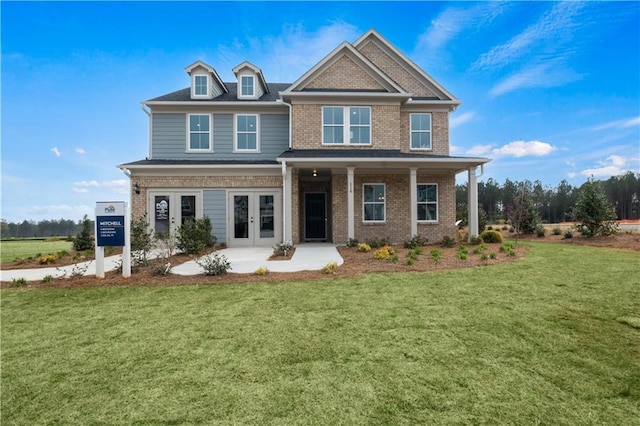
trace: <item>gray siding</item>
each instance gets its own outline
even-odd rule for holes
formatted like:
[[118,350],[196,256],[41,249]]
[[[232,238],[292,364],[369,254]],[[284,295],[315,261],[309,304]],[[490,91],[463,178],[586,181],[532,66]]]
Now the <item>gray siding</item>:
[[255,160],[274,159],[288,148],[289,124],[287,114],[260,114],[260,153],[233,153],[234,135],[233,114],[213,114],[213,144],[214,152],[187,153],[186,148],[187,129],[186,124],[187,113],[153,113],[152,130],[152,159],[191,159],[214,160],[219,159],[228,160],[232,159],[239,160]]
[[211,221],[213,230],[213,234],[216,238],[216,244],[227,243],[227,233],[226,229],[227,224],[226,205],[226,190],[203,190],[203,214],[209,217]]

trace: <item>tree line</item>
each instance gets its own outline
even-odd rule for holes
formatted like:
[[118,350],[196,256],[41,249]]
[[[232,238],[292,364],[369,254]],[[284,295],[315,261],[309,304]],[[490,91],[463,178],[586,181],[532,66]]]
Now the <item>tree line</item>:
[[[573,210],[580,193],[588,182],[576,187],[563,180],[555,187],[544,185],[538,180],[532,182],[527,180],[520,182],[507,179],[502,185],[490,177],[486,182],[478,182],[478,203],[486,218],[487,223],[496,223],[500,220],[506,220],[510,217],[518,196],[525,192],[532,202],[543,223],[557,223],[573,220]],[[596,181],[605,193],[608,202],[613,206],[617,219],[640,219],[640,175],[628,171],[625,175],[611,177],[607,180]],[[456,195],[458,215],[463,218],[466,214],[468,191],[467,184],[456,185]]]
[[[74,236],[83,229],[83,219],[76,222],[67,219],[49,220],[43,220],[38,222],[25,220],[19,223],[8,222],[4,219],[0,221],[0,234],[3,239],[10,238],[36,238],[59,237],[67,237]],[[91,221],[91,225],[93,230],[93,221]]]

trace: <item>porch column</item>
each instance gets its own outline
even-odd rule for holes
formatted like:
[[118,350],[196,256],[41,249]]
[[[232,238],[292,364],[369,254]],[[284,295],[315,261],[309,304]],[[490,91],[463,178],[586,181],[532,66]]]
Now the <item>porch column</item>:
[[355,235],[354,216],[355,216],[354,207],[354,167],[347,167],[347,205],[348,235],[348,239],[354,239]]
[[409,201],[410,199],[410,237],[412,238],[418,234],[417,225],[417,168],[410,168],[410,189],[409,187],[410,194]]
[[478,236],[479,232],[478,215],[478,203],[477,180],[476,171],[478,167],[470,167],[468,170],[468,218],[469,232],[468,234],[469,238],[473,236]]
[[282,165],[283,188],[282,201],[282,243],[292,243],[292,221],[291,217],[292,213],[292,206],[291,202],[292,198],[292,168],[287,166],[283,160]]

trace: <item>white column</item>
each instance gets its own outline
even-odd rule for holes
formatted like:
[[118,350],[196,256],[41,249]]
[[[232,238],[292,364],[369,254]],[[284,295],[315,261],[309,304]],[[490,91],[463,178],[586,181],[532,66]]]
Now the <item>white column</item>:
[[292,222],[291,218],[292,212],[292,206],[291,202],[292,198],[292,171],[291,167],[287,167],[286,162],[282,162],[283,191],[282,216],[282,243],[292,243]]
[[131,211],[131,207],[125,202],[125,217],[124,230],[125,234],[124,236],[125,240],[122,255],[122,276],[125,278],[129,278],[131,275],[131,238],[130,233]]
[[354,167],[347,167],[347,208],[348,230],[348,238],[351,239],[355,238],[355,233],[354,218],[355,214],[354,207]]
[[469,232],[468,234],[469,238],[473,236],[478,236],[479,232],[478,215],[478,203],[477,180],[476,171],[478,167],[472,167],[468,169],[468,216]]
[[410,189],[409,187],[410,194],[409,201],[410,199],[410,231],[411,233],[410,238],[412,238],[418,234],[417,225],[417,168],[410,168]]

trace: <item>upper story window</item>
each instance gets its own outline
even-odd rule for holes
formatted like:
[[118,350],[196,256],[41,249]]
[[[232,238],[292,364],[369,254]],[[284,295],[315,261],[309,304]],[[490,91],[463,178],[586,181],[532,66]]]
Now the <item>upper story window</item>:
[[188,151],[212,151],[211,136],[211,116],[207,114],[189,114],[188,117]]
[[363,184],[363,222],[385,222],[386,218],[385,184]]
[[410,129],[411,149],[418,150],[432,150],[432,120],[431,113],[414,113],[410,115]]
[[417,184],[417,220],[424,222],[438,222],[438,188],[437,184]]
[[255,95],[254,80],[254,76],[249,75],[245,75],[240,78],[241,87],[240,96],[243,97],[254,97]]
[[194,95],[197,96],[208,96],[208,77],[205,75],[195,75],[194,78]]
[[343,107],[325,106],[322,111],[323,135],[322,143],[327,145],[340,144],[371,145],[371,107]]
[[235,151],[249,151],[256,152],[259,150],[258,129],[258,115],[254,115],[236,114],[236,121]]

